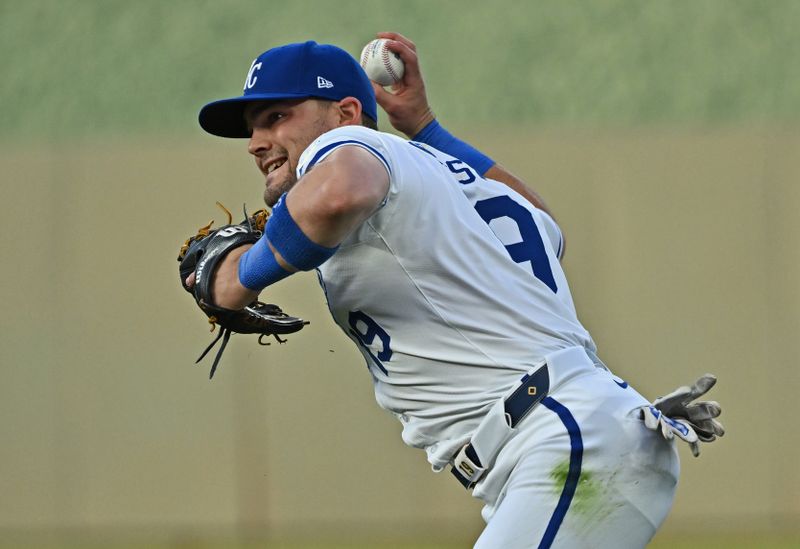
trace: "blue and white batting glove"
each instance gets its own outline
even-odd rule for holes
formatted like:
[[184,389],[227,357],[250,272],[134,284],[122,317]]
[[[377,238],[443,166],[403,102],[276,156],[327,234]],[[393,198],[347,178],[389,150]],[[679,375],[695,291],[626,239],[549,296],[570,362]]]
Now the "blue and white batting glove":
[[683,386],[670,393],[655,400],[652,404],[661,412],[671,418],[685,420],[693,428],[701,442],[712,442],[725,434],[725,429],[718,419],[722,412],[721,406],[716,401],[702,401],[697,399],[707,393],[716,383],[716,377],[712,374],[705,374],[699,378],[690,386]]
[[663,437],[667,440],[673,440],[676,435],[682,440],[688,443],[692,452],[695,457],[699,456],[699,439],[697,434],[687,421],[670,418],[665,415],[653,405],[642,407],[642,418],[646,427],[655,431],[660,430]]

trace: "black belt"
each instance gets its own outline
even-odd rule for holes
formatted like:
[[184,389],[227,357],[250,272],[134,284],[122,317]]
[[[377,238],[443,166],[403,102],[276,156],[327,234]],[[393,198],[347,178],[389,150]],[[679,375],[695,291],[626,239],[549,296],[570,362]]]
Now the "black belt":
[[[504,407],[506,423],[513,429],[519,424],[548,393],[549,389],[549,373],[546,365],[531,374],[526,374],[520,381],[513,393],[504,400]],[[492,463],[482,464],[475,449],[470,441],[458,454],[451,471],[458,481],[467,489],[471,489],[479,479],[475,477],[475,466],[480,469],[488,468]],[[457,459],[463,454],[468,460]]]

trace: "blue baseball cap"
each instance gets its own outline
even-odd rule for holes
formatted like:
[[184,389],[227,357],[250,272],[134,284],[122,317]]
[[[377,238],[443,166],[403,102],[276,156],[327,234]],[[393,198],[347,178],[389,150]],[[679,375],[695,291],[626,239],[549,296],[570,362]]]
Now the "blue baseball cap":
[[244,119],[244,110],[248,104],[256,101],[307,98],[318,98],[338,101],[346,97],[355,97],[361,102],[363,113],[377,121],[377,106],[373,88],[365,72],[359,64],[349,53],[333,45],[321,45],[311,40],[304,43],[289,44],[271,49],[261,54],[251,65],[246,78],[242,96],[215,101],[204,106],[199,113],[199,123],[205,131],[221,137],[244,138],[251,136]]

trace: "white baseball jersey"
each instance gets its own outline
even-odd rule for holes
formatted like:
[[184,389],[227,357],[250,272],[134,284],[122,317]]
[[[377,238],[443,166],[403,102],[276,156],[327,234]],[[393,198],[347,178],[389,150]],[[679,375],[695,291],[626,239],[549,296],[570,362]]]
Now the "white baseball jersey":
[[[643,425],[638,409],[648,402],[629,385],[597,365],[595,344],[578,320],[560,263],[561,233],[553,220],[505,185],[481,177],[464,162],[420,144],[361,127],[348,126],[321,135],[300,157],[298,177],[341,146],[360,146],[385,165],[391,184],[382,206],[343,242],[334,256],[317,269],[334,320],[360,348],[372,375],[378,403],[401,419],[405,443],[425,449],[435,470],[441,470],[469,439],[474,446],[484,432],[500,443],[496,459],[474,488],[472,495],[485,501],[483,515],[488,524],[474,546],[479,549],[503,549],[612,547],[638,549],[648,543],[672,506],[679,469],[678,456],[672,444]],[[546,361],[551,382],[548,394],[515,429],[489,422],[505,394],[528,372]]]
[[409,445],[426,449],[435,470],[445,465],[492,404],[531,367],[549,353],[566,347],[583,346],[593,354],[595,345],[577,317],[566,279],[559,262],[562,235],[552,219],[504,184],[483,178],[465,163],[429,147],[363,127],[347,126],[324,133],[306,149],[299,160],[298,179],[341,146],[358,146],[372,153],[386,168],[391,184],[382,206],[343,242],[336,254],[317,270],[334,320],[359,347],[372,374],[378,405],[394,413],[403,424],[403,439]]

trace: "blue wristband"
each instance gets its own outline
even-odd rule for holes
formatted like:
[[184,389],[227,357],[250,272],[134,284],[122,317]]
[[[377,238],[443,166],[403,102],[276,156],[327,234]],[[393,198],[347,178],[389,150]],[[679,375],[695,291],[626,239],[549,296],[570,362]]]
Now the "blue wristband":
[[273,209],[265,229],[265,234],[274,248],[278,251],[286,262],[297,269],[305,271],[314,269],[329,259],[337,251],[338,246],[331,248],[319,245],[311,240],[305,235],[292,217],[285,203],[285,195],[283,195]]
[[319,245],[310,240],[297,225],[285,204],[284,195],[275,206],[265,228],[265,233],[256,244],[242,255],[239,261],[239,282],[249,290],[258,291],[292,274],[280,266],[269,244],[277,251],[288,264],[300,270],[310,270],[322,264],[334,254],[339,247],[330,248]]
[[241,255],[238,265],[238,272],[239,282],[245,287],[253,291],[260,291],[266,287],[288,276],[293,273],[282,268],[278,262],[269,246],[268,239],[263,235],[254,246]]
[[470,165],[473,169],[477,170],[480,175],[484,175],[495,163],[492,159],[487,156],[467,143],[457,138],[451,134],[434,119],[417,134],[412,140],[429,145],[443,152],[461,160]]

